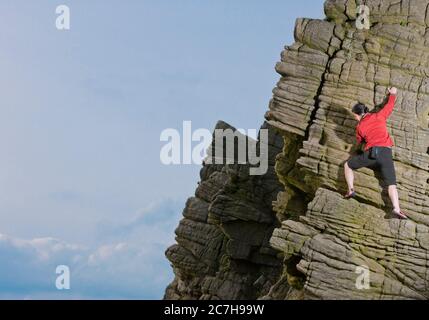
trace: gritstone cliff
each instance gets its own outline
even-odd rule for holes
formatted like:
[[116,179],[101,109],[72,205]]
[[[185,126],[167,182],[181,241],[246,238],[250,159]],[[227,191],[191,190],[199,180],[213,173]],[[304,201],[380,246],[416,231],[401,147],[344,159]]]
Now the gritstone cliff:
[[[196,195],[187,201],[182,220],[176,230],[176,243],[165,252],[175,272],[175,280],[166,288],[165,299],[429,299],[429,0],[377,0],[365,1],[370,10],[370,30],[356,28],[356,9],[361,1],[347,0],[326,0],[325,5],[326,20],[299,18],[296,22],[294,44],[286,47],[275,70],[282,76],[273,92],[263,128],[269,128],[269,170],[264,176],[249,176],[249,165],[204,165]],[[388,123],[389,130],[395,142],[394,155],[401,205],[410,218],[407,222],[390,216],[390,202],[377,172],[367,169],[357,170],[355,186],[359,194],[358,199],[344,200],[342,195],[346,189],[343,173],[343,165],[353,151],[356,124],[349,111],[358,100],[375,109],[383,105],[387,86],[396,86],[399,90],[395,109]],[[358,266],[369,269],[370,286],[367,290],[356,285]],[[216,128],[228,128],[227,124],[219,122]]]

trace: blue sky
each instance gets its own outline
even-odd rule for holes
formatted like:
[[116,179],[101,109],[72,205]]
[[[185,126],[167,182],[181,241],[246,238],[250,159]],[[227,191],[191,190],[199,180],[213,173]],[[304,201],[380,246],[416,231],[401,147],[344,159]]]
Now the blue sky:
[[[174,242],[174,233],[187,197],[192,196],[198,180],[200,167],[196,165],[164,166],[159,159],[161,131],[167,128],[181,129],[182,121],[191,120],[193,128],[213,128],[218,119],[244,129],[259,128],[278,77],[273,68],[284,46],[293,43],[293,27],[297,17],[323,18],[323,0],[279,1],[219,0],[143,1],[102,1],[1,0],[0,5],[0,85],[1,89],[0,124],[0,257],[0,298],[108,298],[159,299],[174,275],[164,256],[165,248]],[[71,266],[71,291],[59,292],[55,287],[55,268],[59,263]],[[69,5],[71,12],[71,31],[58,31],[55,27],[55,7],[61,4]]]

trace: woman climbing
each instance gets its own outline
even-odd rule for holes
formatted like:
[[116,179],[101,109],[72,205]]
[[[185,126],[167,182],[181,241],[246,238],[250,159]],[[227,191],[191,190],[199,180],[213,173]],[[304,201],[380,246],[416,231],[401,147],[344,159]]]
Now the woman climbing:
[[344,164],[345,172],[345,176],[348,187],[348,192],[344,198],[351,198],[356,196],[354,188],[354,175],[353,170],[365,167],[379,169],[385,183],[388,187],[388,193],[393,206],[393,213],[403,219],[407,219],[407,216],[401,211],[396,183],[396,178],[395,169],[392,157],[392,151],[393,141],[388,132],[386,122],[393,110],[396,99],[397,89],[393,87],[388,89],[389,95],[387,104],[377,113],[370,113],[368,108],[364,105],[359,103],[354,106],[352,111],[358,123],[356,130],[356,136],[358,144],[365,143],[364,153],[352,157]]

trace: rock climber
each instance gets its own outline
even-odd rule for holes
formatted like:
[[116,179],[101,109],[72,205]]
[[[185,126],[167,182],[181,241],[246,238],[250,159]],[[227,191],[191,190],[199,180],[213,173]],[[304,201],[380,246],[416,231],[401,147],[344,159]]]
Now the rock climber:
[[351,157],[344,165],[346,179],[348,187],[348,192],[345,196],[347,199],[355,197],[356,193],[354,189],[354,175],[353,170],[365,167],[379,169],[385,184],[388,186],[388,194],[393,206],[393,213],[403,219],[407,219],[407,216],[401,211],[396,183],[395,167],[392,157],[392,151],[393,141],[388,132],[386,122],[393,110],[395,104],[397,92],[397,87],[388,88],[389,95],[387,104],[379,111],[375,113],[371,113],[366,105],[359,103],[352,108],[353,115],[358,122],[356,129],[356,136],[358,144],[365,143],[364,153]]

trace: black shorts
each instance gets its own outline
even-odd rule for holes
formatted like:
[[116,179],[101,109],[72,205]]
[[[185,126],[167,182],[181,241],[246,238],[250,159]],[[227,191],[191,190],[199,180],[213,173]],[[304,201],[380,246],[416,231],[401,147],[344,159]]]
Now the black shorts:
[[388,186],[392,185],[396,185],[396,178],[395,169],[392,157],[392,149],[388,147],[376,147],[379,148],[379,153],[376,159],[370,159],[370,151],[366,151],[362,154],[357,155],[353,157],[347,161],[349,167],[353,170],[365,167],[373,169],[377,169],[380,171],[385,184]]

